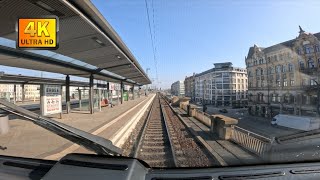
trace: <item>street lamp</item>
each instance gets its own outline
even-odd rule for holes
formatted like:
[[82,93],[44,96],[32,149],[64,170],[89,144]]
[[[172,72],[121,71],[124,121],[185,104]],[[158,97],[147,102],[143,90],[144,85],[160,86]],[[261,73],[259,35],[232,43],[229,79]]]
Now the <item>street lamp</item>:
[[[149,77],[148,71],[149,73],[150,68],[146,68],[146,73],[148,77]],[[148,84],[146,84],[146,89],[145,94],[147,95],[148,88]]]

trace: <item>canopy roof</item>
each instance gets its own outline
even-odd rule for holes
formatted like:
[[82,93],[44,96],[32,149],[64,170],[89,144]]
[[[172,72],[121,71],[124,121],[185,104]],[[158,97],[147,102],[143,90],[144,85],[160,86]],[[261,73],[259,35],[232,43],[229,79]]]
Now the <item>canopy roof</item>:
[[[152,83],[133,55],[110,25],[89,0],[80,1],[70,0],[59,0],[55,1],[49,0],[2,0],[0,10],[0,22],[6,26],[0,26],[0,64],[10,66],[44,71],[85,77],[89,77],[92,72],[95,79],[118,82],[123,81],[128,84],[135,84],[142,85]],[[36,17],[45,15],[55,15],[59,17],[59,48],[56,50],[20,50],[15,48],[15,42],[16,36],[15,27],[18,17]]]

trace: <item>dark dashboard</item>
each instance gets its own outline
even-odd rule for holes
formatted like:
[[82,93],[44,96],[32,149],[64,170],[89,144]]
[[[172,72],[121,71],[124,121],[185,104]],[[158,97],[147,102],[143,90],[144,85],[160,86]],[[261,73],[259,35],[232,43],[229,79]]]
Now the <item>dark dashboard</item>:
[[272,165],[243,166],[239,167],[227,167],[187,169],[152,169],[142,161],[131,158],[93,155],[85,154],[70,154],[57,161],[44,160],[4,156],[0,156],[0,179],[11,179],[15,180],[26,179],[42,179],[46,180],[57,179],[78,179],[76,180],[89,179],[93,180],[96,179],[139,180],[143,179],[152,180],[202,180],[219,179],[223,180],[238,179],[320,179],[320,163],[316,162],[308,163],[282,164]]

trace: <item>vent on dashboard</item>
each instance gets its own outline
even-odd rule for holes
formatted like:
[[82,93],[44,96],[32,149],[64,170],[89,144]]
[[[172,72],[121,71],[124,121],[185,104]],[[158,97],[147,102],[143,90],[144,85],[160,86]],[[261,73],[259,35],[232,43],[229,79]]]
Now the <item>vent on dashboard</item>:
[[38,169],[49,170],[53,167],[50,165],[46,165],[40,164],[42,165],[36,164],[32,164],[28,163],[18,162],[5,161],[4,163],[3,161],[3,165],[8,166],[19,168],[28,169]]
[[151,179],[154,180],[212,180],[214,179],[210,176],[204,176],[200,177],[178,177],[180,178],[176,177],[178,178],[163,177],[155,177]]
[[290,173],[295,174],[307,174],[316,173],[320,173],[320,169],[304,169],[300,170],[291,170]]
[[128,169],[128,167],[127,165],[115,164],[109,164],[101,163],[89,162],[73,160],[65,159],[60,161],[60,164],[67,165],[76,166],[92,168],[106,169],[115,170],[119,170],[124,171]]
[[273,177],[284,176],[285,174],[285,172],[280,171],[278,172],[270,172],[262,173],[246,174],[229,175],[225,175],[219,176],[219,179],[222,180],[229,180],[233,179],[231,180],[238,179],[253,179],[266,178]]

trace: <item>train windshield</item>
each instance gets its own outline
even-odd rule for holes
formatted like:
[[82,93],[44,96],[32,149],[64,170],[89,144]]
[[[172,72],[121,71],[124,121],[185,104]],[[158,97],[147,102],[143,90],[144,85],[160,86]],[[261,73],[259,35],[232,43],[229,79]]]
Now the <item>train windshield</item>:
[[133,157],[144,161],[152,168],[213,167],[315,161],[320,161],[320,72],[320,26],[318,22],[320,4],[317,0],[298,1],[276,0],[266,1],[231,0],[223,1],[190,0],[162,1],[151,0],[133,1],[68,0],[62,1],[36,0],[0,0],[0,86],[0,155],[16,156],[52,160],[59,160],[69,153],[82,153]]

